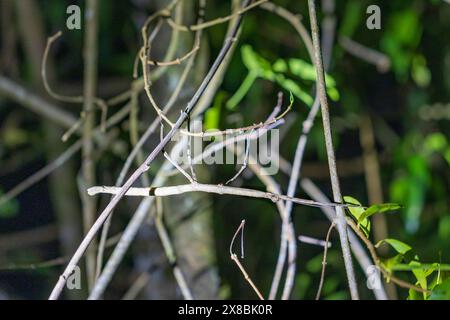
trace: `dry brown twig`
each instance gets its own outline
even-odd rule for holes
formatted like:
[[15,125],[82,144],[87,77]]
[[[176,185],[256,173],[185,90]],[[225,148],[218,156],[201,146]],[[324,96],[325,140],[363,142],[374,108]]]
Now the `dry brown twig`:
[[260,0],[245,6],[241,9],[236,11],[236,12],[225,17],[221,17],[210,21],[204,22],[194,25],[186,26],[178,24],[174,21],[172,19],[169,12],[166,12],[163,16],[169,25],[175,30],[186,32],[195,31],[205,29],[211,27],[215,25],[224,23],[231,20],[264,3],[269,0]]
[[241,233],[241,257],[243,260],[244,256],[244,249],[243,236],[245,224],[245,220],[242,220],[242,221],[235,233],[230,244],[229,253],[230,251],[230,257],[232,261],[234,261],[240,270],[245,279],[256,293],[260,300],[265,300],[263,296],[248,274],[243,266],[240,261],[238,257],[234,252],[233,254],[233,246],[235,239],[239,233],[240,231]]
[[[49,95],[56,100],[63,102],[79,104],[83,104],[85,101],[85,96],[68,96],[60,94],[54,91],[50,85],[48,80],[47,73],[47,68],[48,58],[49,54],[54,42],[58,40],[62,35],[62,31],[58,31],[52,36],[48,38],[42,59],[41,70],[41,75],[43,82],[44,87]],[[108,104],[102,99],[94,96],[93,101],[101,111],[101,126],[103,133],[106,129],[106,121]],[[71,137],[73,133],[79,130],[87,115],[85,111],[80,112],[80,119],[75,123],[68,130],[62,137],[62,141],[65,142]]]
[[323,285],[325,276],[325,272],[327,261],[327,253],[329,246],[329,240],[331,233],[331,232],[335,226],[335,222],[332,222],[328,230],[326,237],[326,242],[324,246],[324,252],[323,256],[321,273],[319,285],[318,290],[316,296],[316,300],[319,300]]

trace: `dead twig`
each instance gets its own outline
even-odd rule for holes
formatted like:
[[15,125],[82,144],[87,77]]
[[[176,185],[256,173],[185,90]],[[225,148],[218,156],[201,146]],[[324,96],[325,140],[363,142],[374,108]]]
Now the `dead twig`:
[[252,280],[241,263],[239,259],[235,253],[233,253],[233,246],[235,239],[240,231],[241,233],[241,257],[244,258],[243,243],[243,235],[245,223],[245,220],[243,220],[238,228],[235,233],[230,244],[230,257],[232,261],[234,261],[240,270],[246,281],[248,282],[259,298],[261,300],[265,300],[261,293]]
[[331,233],[331,232],[335,226],[335,224],[336,223],[332,222],[327,233],[326,240],[325,239],[324,253],[322,262],[322,266],[320,280],[318,290],[316,296],[316,300],[319,300],[323,285],[324,282],[325,272],[327,261],[327,252],[329,245],[329,240]]

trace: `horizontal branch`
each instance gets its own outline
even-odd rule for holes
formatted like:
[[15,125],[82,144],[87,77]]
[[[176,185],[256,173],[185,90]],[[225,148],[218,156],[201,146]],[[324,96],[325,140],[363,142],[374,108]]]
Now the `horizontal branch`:
[[[129,188],[127,192],[123,195],[128,196],[139,196],[143,197],[152,196],[157,196],[159,197],[177,195],[193,192],[201,192],[212,193],[222,195],[233,195],[247,197],[268,199],[275,203],[281,200],[314,207],[349,207],[354,205],[331,203],[322,203],[311,200],[291,197],[270,192],[266,192],[252,189],[232,187],[220,185],[194,183],[194,184],[179,185],[175,186],[139,188]],[[88,194],[92,196],[102,193],[105,194],[117,194],[121,191],[121,187],[98,186],[88,188]]]

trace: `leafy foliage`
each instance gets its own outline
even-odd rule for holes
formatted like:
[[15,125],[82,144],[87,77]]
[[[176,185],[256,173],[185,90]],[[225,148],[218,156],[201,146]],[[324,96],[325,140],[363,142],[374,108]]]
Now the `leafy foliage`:
[[[302,80],[309,82],[315,81],[316,77],[315,67],[301,59],[296,59],[292,58],[287,60],[279,59],[272,64],[254,51],[252,47],[248,45],[243,45],[241,51],[242,61],[248,70],[248,74],[235,94],[231,97],[227,103],[227,109],[234,110],[250,89],[255,81],[259,78],[275,83],[284,89],[293,93],[299,99],[309,106],[313,104],[313,99],[307,91],[305,86],[301,85],[299,81],[292,78],[294,76]],[[327,92],[332,100],[337,101],[339,98],[339,93],[336,87],[336,82],[330,75],[326,75]]]

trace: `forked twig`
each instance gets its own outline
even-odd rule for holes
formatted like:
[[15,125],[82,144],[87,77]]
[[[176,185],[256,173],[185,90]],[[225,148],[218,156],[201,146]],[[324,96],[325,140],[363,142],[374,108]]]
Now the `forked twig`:
[[319,300],[321,293],[324,281],[326,265],[327,263],[327,253],[329,245],[329,240],[331,233],[331,232],[335,226],[335,224],[336,223],[332,222],[328,230],[326,237],[326,243],[324,247],[324,253],[322,263],[322,267],[319,285],[318,290],[316,296],[316,300]]
[[[85,97],[80,95],[78,96],[68,96],[60,94],[54,91],[50,85],[48,80],[47,73],[47,67],[48,57],[52,46],[55,41],[59,39],[62,35],[62,31],[58,31],[52,36],[48,38],[42,59],[41,70],[41,75],[43,82],[44,87],[49,95],[55,99],[63,102],[80,104],[84,103]],[[101,110],[101,126],[103,133],[106,129],[106,121],[108,104],[104,100],[94,96],[93,99],[94,104]],[[87,114],[82,112],[79,120],[63,135],[62,139],[64,142],[68,140],[73,133],[79,129]]]
[[217,18],[213,20],[194,25],[187,26],[178,24],[172,20],[172,18],[168,15],[164,17],[169,25],[174,29],[185,32],[201,30],[202,29],[208,28],[212,26],[226,22],[233,19],[258,6],[268,1],[269,0],[260,0],[248,5],[244,5],[243,8],[234,13],[224,17]]
[[238,178],[247,167],[249,157],[250,147],[250,139],[251,135],[253,132],[253,130],[252,130],[247,137],[246,142],[246,146],[243,164],[237,173],[224,184],[228,185],[229,184]]
[[230,248],[229,249],[230,253],[230,257],[236,264],[240,270],[244,277],[247,282],[248,282],[259,298],[261,300],[265,300],[261,293],[252,280],[241,263],[238,257],[234,252],[233,254],[233,246],[235,239],[240,231],[241,231],[241,257],[244,258],[243,243],[243,236],[245,224],[245,220],[242,220],[242,221],[235,233],[230,244]]

